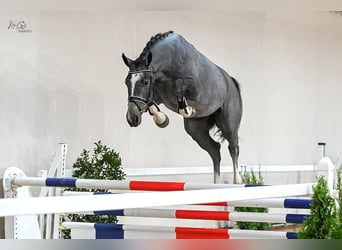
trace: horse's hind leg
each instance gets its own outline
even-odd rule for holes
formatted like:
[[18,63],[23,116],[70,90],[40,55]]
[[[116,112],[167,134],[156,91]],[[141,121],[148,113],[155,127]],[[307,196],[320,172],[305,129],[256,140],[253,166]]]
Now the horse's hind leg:
[[235,137],[227,140],[230,142],[228,147],[233,163],[234,172],[234,176],[233,180],[234,184],[238,184],[242,183],[242,181],[238,168],[239,147],[238,143],[237,135],[232,137]]
[[238,146],[238,131],[241,117],[238,113],[234,118],[234,112],[225,111],[225,113],[221,108],[216,114],[216,124],[221,131],[224,138],[228,140],[229,145],[228,147],[230,155],[232,159],[234,173],[234,177],[233,180],[234,184],[238,184],[242,183],[242,180],[240,174],[238,170],[239,144]]
[[213,162],[214,170],[214,183],[220,183],[220,163],[221,159],[220,152],[220,143],[213,140],[210,136],[209,131],[215,123],[214,117],[207,117],[203,118],[184,118],[184,126],[187,133],[198,143],[200,147],[208,152]]

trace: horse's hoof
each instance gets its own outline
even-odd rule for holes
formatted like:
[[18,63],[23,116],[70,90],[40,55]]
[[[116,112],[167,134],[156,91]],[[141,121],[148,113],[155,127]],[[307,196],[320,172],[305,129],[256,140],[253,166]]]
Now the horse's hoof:
[[238,179],[234,179],[233,182],[235,184],[244,184],[244,183],[241,178],[236,178]]
[[163,128],[167,127],[169,123],[169,120],[168,116],[164,114],[165,115],[165,119],[164,122],[160,123],[157,123],[155,120],[155,123],[158,127]]

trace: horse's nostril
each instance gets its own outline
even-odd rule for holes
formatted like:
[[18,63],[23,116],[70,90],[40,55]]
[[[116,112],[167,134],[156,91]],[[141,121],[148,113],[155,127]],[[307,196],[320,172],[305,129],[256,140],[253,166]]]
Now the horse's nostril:
[[133,115],[135,116],[127,116],[127,120],[130,126],[132,127],[136,127],[140,124],[140,120],[139,116]]

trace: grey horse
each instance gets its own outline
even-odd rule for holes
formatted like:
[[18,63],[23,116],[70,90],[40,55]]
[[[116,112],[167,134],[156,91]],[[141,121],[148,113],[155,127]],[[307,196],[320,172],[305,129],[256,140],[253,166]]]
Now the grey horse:
[[210,135],[210,130],[216,126],[222,138],[228,140],[229,144],[228,148],[232,159],[234,171],[234,183],[242,183],[238,168],[239,147],[238,142],[238,132],[242,115],[242,101],[239,84],[235,79],[201,53],[180,35],[171,31],[160,33],[152,37],[148,42],[139,57],[135,61],[122,54],[123,61],[130,69],[125,81],[128,89],[128,108],[126,117],[130,126],[135,127],[140,125],[143,113],[147,111],[152,115],[154,120],[159,127],[166,127],[169,121],[168,117],[160,111],[158,104],[164,104],[167,108],[184,116],[184,127],[187,133],[197,142],[200,147],[208,152],[213,162],[214,174],[214,183],[220,183],[220,163],[221,159],[220,150],[220,143],[214,140]]

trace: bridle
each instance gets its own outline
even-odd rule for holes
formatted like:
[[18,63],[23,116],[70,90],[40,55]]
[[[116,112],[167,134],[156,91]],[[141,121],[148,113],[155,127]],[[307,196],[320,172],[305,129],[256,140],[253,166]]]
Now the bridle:
[[[141,113],[143,113],[149,110],[150,105],[154,105],[159,109],[157,105],[155,104],[153,100],[154,98],[154,87],[153,72],[152,68],[148,68],[150,69],[146,69],[134,71],[129,71],[128,75],[129,74],[134,74],[146,72],[150,73],[150,77],[149,82],[150,80],[149,93],[147,99],[144,98],[139,96],[134,96],[133,90],[131,94],[128,98],[128,102],[130,103],[134,103],[138,108]],[[139,103],[144,105],[143,106],[139,105]]]

